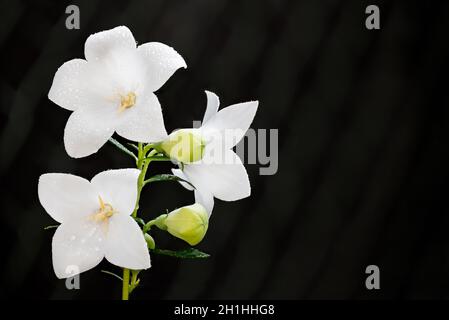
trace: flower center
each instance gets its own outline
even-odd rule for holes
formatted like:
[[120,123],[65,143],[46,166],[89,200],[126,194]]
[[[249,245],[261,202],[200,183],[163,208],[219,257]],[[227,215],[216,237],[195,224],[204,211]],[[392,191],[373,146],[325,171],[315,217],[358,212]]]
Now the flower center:
[[135,105],[136,101],[136,95],[134,92],[130,92],[124,96],[120,95],[121,99],[120,103],[119,112],[123,111],[126,109],[128,109]]
[[102,222],[106,221],[115,213],[113,208],[110,204],[106,203],[105,204],[103,200],[99,195],[100,208],[96,211],[98,212],[94,213],[92,217],[95,222]]

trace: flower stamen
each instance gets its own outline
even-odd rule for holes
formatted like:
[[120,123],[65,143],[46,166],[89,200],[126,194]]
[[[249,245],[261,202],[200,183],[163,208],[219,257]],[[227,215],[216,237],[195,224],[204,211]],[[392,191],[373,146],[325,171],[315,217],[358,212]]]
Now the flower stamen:
[[119,112],[121,112],[125,110],[126,109],[128,109],[135,105],[136,101],[136,94],[133,92],[129,92],[128,94],[124,96],[120,95],[121,99],[120,103]]
[[100,207],[97,211],[97,212],[93,214],[92,219],[96,222],[103,222],[108,220],[115,212],[113,208],[110,204],[104,202],[102,198],[99,195],[99,199]]

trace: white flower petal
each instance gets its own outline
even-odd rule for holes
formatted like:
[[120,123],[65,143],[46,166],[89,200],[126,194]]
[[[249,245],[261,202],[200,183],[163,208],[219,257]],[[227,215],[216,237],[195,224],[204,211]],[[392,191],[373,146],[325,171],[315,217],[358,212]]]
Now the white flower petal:
[[256,113],[258,105],[258,101],[253,101],[249,102],[241,103],[229,106],[221,110],[201,127],[207,141],[211,137],[216,138],[217,134],[224,140],[227,148],[231,148],[237,144],[243,137],[250,126]]
[[[214,206],[214,198],[212,193],[207,189],[195,189],[190,185],[186,182],[178,181],[183,187],[190,191],[194,191],[195,198],[195,202],[200,204],[204,206],[209,215],[211,214]],[[171,169],[173,174],[178,177],[185,180],[190,182],[187,176],[179,169]]]
[[96,33],[89,36],[85,43],[85,56],[87,60],[92,62],[104,59],[112,52],[121,51],[128,51],[132,50],[136,48],[136,43],[134,38],[131,32],[127,27],[123,26],[119,26],[112,29]]
[[[171,170],[173,174],[174,175],[184,180],[188,181],[188,179],[180,169],[173,169],[175,168],[171,169]],[[194,189],[192,186],[187,183],[182,181],[178,181],[183,187],[190,191],[193,191]]]
[[118,169],[114,170],[109,170],[98,173],[91,181],[91,184],[102,198],[105,203],[108,203],[112,206],[114,210],[121,214],[130,215],[133,211],[136,203],[137,195],[137,183],[140,170],[136,169]]
[[207,96],[207,104],[205,113],[203,119],[202,123],[203,125],[214,116],[215,116],[218,110],[219,106],[220,103],[219,98],[215,93],[209,91],[205,91],[205,92]]
[[165,127],[161,107],[157,98],[153,93],[148,90],[146,92],[136,97],[136,104],[128,109],[122,111],[120,115],[120,119],[116,127],[117,133],[123,137],[130,140],[140,142],[158,142],[163,140],[167,137],[167,133]]
[[104,231],[100,225],[87,218],[82,219],[74,219],[65,222],[57,228],[52,241],[52,251],[53,265],[55,273],[58,278],[66,278],[91,269],[100,263],[104,256],[103,249]]
[[61,223],[77,217],[79,218],[90,214],[94,212],[98,209],[98,199],[95,190],[91,185],[89,181],[80,177],[68,174],[56,173],[49,173],[40,176],[38,186],[38,195],[40,202],[49,215],[54,219]]
[[138,46],[137,50],[142,59],[142,61],[146,74],[145,86],[154,92],[160,88],[174,73],[174,72],[180,68],[187,68],[186,64],[184,60],[173,48],[158,42],[149,42]]
[[97,62],[89,62],[89,69],[92,75],[89,85],[96,92],[102,93],[104,99],[115,102],[115,111],[120,105],[120,95],[124,96],[130,92],[138,94],[145,90],[145,71],[143,70],[142,63],[136,49],[131,50],[111,50],[105,58]]
[[247,172],[240,159],[232,150],[226,150],[224,157],[227,161],[219,161],[219,163],[205,163],[204,161],[184,166],[184,173],[188,178],[189,181],[199,190],[208,190],[217,198],[226,201],[235,201],[249,196],[251,190]]
[[88,68],[87,61],[82,59],[73,59],[63,64],[57,71],[54,77],[52,85],[48,94],[49,99],[61,107],[72,111],[84,106],[89,105],[89,99],[91,95],[85,83],[88,83],[91,76]]
[[197,189],[194,192],[195,198],[195,202],[200,204],[205,208],[209,215],[210,216],[213,210],[214,204],[214,197],[212,193],[207,190],[203,190]]
[[114,133],[116,122],[116,117],[107,105],[103,107],[97,106],[96,107],[82,108],[73,112],[69,118],[64,131],[64,138],[65,148],[70,157],[77,158],[85,157],[98,151]]
[[118,266],[135,270],[147,269],[151,266],[149,252],[143,234],[136,221],[130,216],[119,214],[114,214],[109,220],[109,226],[105,246],[105,258],[111,263]]

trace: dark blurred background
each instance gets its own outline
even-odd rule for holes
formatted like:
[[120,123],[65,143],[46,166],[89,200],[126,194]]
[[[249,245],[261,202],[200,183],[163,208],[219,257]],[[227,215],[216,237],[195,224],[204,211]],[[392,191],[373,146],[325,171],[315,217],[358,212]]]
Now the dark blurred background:
[[[70,113],[49,101],[47,95],[55,72],[62,63],[75,57],[82,58],[84,41],[92,33],[122,25],[129,26],[138,42],[159,41],[174,47],[186,60],[189,69],[178,71],[157,93],[163,107],[167,129],[190,126],[193,120],[201,120],[205,107],[204,88],[216,92],[221,98],[222,106],[253,99],[260,99],[260,106],[252,128],[279,128],[279,169],[276,175],[260,176],[258,165],[247,165],[252,187],[252,197],[238,202],[226,203],[217,201],[206,238],[198,247],[212,255],[208,260],[192,261],[152,255],[152,269],[142,275],[142,284],[133,294],[133,299],[212,299],[271,298],[275,299],[422,298],[449,298],[449,220],[448,203],[449,117],[448,104],[449,2],[441,1],[254,0],[250,1],[201,0],[81,1],[2,1],[0,9],[0,130],[0,243],[0,293],[3,298],[58,299],[119,298],[122,283],[99,270],[121,271],[106,262],[81,276],[81,290],[67,290],[63,281],[54,276],[51,261],[51,240],[54,230],[42,229],[54,223],[37,201],[38,176],[47,172],[67,172],[90,178],[98,172],[109,168],[132,167],[132,160],[108,144],[95,155],[78,160],[69,158],[63,147],[63,130]],[[192,203],[193,195],[178,185],[168,182],[153,185],[143,192],[142,214],[147,219],[175,207]],[[371,264],[379,265],[381,289],[369,291],[365,288],[365,267]],[[81,12],[81,30],[67,30],[65,9],[68,4],[77,4]],[[370,3],[380,6],[381,30],[367,30],[365,9]],[[158,231],[155,235],[161,248],[183,248],[185,244]],[[157,164],[152,172],[168,172],[169,166]]]

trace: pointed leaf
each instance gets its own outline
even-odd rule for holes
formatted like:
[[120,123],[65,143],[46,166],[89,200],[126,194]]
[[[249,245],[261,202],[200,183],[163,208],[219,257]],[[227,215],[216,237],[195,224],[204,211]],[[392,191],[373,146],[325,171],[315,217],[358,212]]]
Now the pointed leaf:
[[187,259],[201,259],[208,258],[210,255],[197,249],[193,248],[188,248],[183,250],[177,251],[162,249],[154,249],[150,251],[153,251],[151,252],[156,254],[165,255],[178,258]]
[[131,156],[132,157],[136,160],[137,160],[137,158],[135,154],[128,149],[122,144],[113,138],[111,136],[108,141],[118,148],[118,149],[126,154]]
[[135,221],[139,224],[143,226],[146,224],[144,220],[141,218],[137,217],[133,217]]
[[151,183],[151,182],[168,181],[179,181],[184,182],[188,184],[193,188],[195,189],[195,187],[188,181],[177,176],[169,174],[160,174],[151,177],[144,182],[144,184]]
[[112,276],[120,280],[121,281],[123,281],[123,278],[116,274],[112,272],[105,270],[100,270],[101,272]]
[[137,145],[136,145],[132,143],[128,143],[126,144],[135,150],[138,151],[139,150]]
[[55,228],[59,227],[59,225],[50,225],[45,227],[44,226],[44,230],[54,229]]

